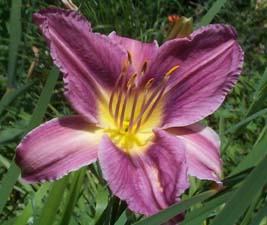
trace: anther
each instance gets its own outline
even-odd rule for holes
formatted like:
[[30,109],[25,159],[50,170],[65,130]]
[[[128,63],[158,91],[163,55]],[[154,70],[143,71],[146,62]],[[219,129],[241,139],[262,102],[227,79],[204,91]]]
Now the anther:
[[129,88],[134,82],[137,76],[136,72],[135,74],[131,75],[131,76],[128,81],[127,84],[127,88]]
[[122,68],[121,75],[125,75],[128,67],[128,62],[126,58],[123,62],[123,67]]
[[142,66],[141,73],[144,73],[142,74],[146,73],[147,67],[147,63],[148,65],[147,61],[145,61]]
[[130,51],[127,51],[128,56],[128,60],[129,64],[132,64],[133,63],[132,59],[132,55]]
[[132,74],[129,79],[126,85],[127,87],[127,91],[124,97],[124,99],[121,111],[120,118],[119,128],[122,129],[123,127],[123,122],[125,114],[126,107],[127,103],[128,100],[130,95],[131,95],[132,90],[134,87],[134,82],[137,76],[136,72],[135,74]]
[[151,86],[154,80],[154,78],[150,78],[146,83],[145,85],[145,89],[149,89]]
[[181,67],[178,65],[177,65],[173,67],[169,70],[168,70],[164,76],[168,78],[170,75],[178,69]]

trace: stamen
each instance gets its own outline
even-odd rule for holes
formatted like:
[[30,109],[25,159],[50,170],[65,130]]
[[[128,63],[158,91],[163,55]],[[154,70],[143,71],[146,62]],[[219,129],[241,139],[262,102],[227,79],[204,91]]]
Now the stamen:
[[154,101],[154,102],[146,116],[146,117],[143,121],[143,123],[146,123],[150,115],[151,115],[159,101],[162,97],[166,89],[166,85],[169,78],[171,74],[175,71],[181,67],[179,65],[175,65],[177,66],[172,67],[165,75],[161,85],[160,85],[162,88],[159,94]]
[[[143,100],[141,106],[141,113],[144,109],[145,105],[148,92],[148,91],[152,84],[154,80],[154,78],[150,78],[145,85],[145,92]],[[141,125],[142,119],[142,117],[138,122],[136,127],[136,131],[138,131]]]
[[122,93],[123,95],[124,90],[123,90],[126,84],[126,76],[123,76],[122,79],[122,84],[118,91],[118,98],[115,110],[115,113],[114,118],[116,124],[118,121],[119,112],[122,98]]
[[132,62],[133,64],[132,55],[130,51],[127,51],[128,56],[128,60],[129,64],[132,64]]
[[130,51],[127,51],[129,57],[124,60],[122,69],[120,74],[117,79],[109,100],[109,114],[113,117],[117,132],[121,135],[135,135],[143,125],[147,122],[159,103],[166,93],[167,85],[170,77],[176,70],[181,67],[178,65],[174,66],[169,70],[165,73],[160,82],[152,86],[154,84],[155,78],[153,77],[146,81],[145,85],[141,87],[136,83],[137,79],[145,73],[147,69],[147,61],[144,62],[140,72],[132,74],[128,80],[127,71],[128,67],[132,62],[132,55]]
[[143,119],[143,123],[146,123],[148,119],[156,107],[156,106],[163,95],[164,92],[166,88],[166,84],[162,89],[159,94],[156,98],[156,99],[151,107],[144,120]]
[[154,78],[151,78],[146,82],[145,87],[146,90],[149,89],[152,84],[154,80]]
[[134,87],[134,82],[137,76],[137,74],[133,74],[130,78],[127,83],[127,91],[125,96],[120,117],[120,123],[119,125],[120,129],[123,128],[123,123],[125,114],[126,104],[127,106],[127,101],[129,97],[132,90],[133,85]]
[[142,66],[141,73],[145,74],[147,69],[147,64],[148,64],[146,60]]
[[117,79],[115,85],[115,87],[113,88],[109,102],[109,112],[112,117],[114,116],[113,111],[113,100],[117,89],[121,80],[122,76],[121,73],[120,75]]
[[173,67],[168,71],[167,70],[166,74],[163,76],[168,77],[174,72],[181,67],[178,65],[177,65]]
[[133,104],[130,117],[128,129],[128,132],[131,133],[133,125],[134,118],[136,107],[139,94],[139,91],[137,90],[136,89],[134,97]]
[[154,80],[154,78],[150,78],[152,79],[148,80],[145,86],[145,90],[146,90],[142,104],[141,109],[139,114],[133,123],[133,125],[137,124],[137,126],[135,130],[135,132],[137,132],[141,124],[142,117],[151,104],[158,94],[162,87],[162,85],[161,85],[153,92],[147,102],[146,100],[147,96],[149,88],[150,88],[152,83]]
[[135,74],[131,75],[131,76],[128,81],[127,84],[127,88],[131,86],[134,82],[137,76],[136,72]]
[[120,130],[123,128],[123,124],[125,113],[127,102],[127,101],[129,97],[131,92],[131,88],[128,88],[126,94],[124,98],[122,109],[120,117],[120,122],[119,126]]
[[128,63],[127,59],[124,59],[123,64],[121,75],[125,75],[128,67]]
[[[163,79],[161,84],[159,86],[152,94],[145,105],[143,107],[137,118],[134,122],[134,124],[138,123],[137,124],[135,131],[137,133],[141,125],[141,122],[144,123],[148,120],[149,117],[152,113],[156,107],[156,106],[163,95],[165,91],[167,82],[169,77],[168,75],[165,79]],[[146,112],[146,111],[150,108],[149,112],[146,115],[145,120],[142,121],[142,118]],[[149,88],[154,79],[153,79],[151,83],[150,82],[151,78],[146,84],[145,86],[146,86]],[[177,67],[176,69],[178,69]],[[151,105],[152,103],[152,107]]]
[[127,70],[128,64],[127,60],[125,59],[123,63],[122,71],[121,72],[119,76],[116,81],[114,88],[113,88],[109,102],[109,112],[112,117],[114,116],[113,111],[113,101],[116,91],[118,90],[119,84],[123,76],[124,77],[125,75]]

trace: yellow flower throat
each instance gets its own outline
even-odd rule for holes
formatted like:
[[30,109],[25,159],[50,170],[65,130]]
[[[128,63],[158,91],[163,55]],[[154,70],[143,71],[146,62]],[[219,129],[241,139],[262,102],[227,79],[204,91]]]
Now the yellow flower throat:
[[124,62],[123,68],[112,91],[106,95],[107,97],[105,101],[99,102],[99,117],[100,125],[103,129],[103,133],[107,134],[116,146],[126,153],[131,155],[142,153],[152,143],[151,141],[154,136],[153,129],[160,126],[162,121],[162,114],[164,103],[164,94],[168,78],[179,66],[172,67],[165,75],[162,81],[158,86],[153,87],[154,78],[149,79],[142,88],[136,85],[138,79],[145,74],[147,66],[147,61],[143,64],[141,72],[139,74],[135,73],[127,77],[127,72],[128,65],[132,63],[131,55],[128,51],[128,60]]

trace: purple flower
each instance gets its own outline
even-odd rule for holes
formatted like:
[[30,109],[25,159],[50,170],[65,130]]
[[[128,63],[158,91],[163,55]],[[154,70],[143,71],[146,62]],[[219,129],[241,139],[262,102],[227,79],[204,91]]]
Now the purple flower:
[[22,177],[29,182],[50,181],[58,179],[68,173],[96,161],[98,158],[105,178],[114,194],[127,202],[132,211],[146,215],[151,215],[178,201],[180,196],[188,187],[188,174],[203,179],[212,180],[219,183],[222,171],[219,153],[220,141],[216,133],[210,128],[196,123],[214,112],[222,103],[226,95],[236,82],[241,71],[243,60],[243,52],[236,40],[236,31],[230,26],[217,24],[204,27],[195,31],[188,37],[168,41],[159,47],[157,42],[145,43],[119,36],[114,32],[107,36],[92,32],[91,27],[84,17],[73,11],[50,8],[34,14],[34,20],[38,25],[49,44],[52,58],[62,73],[65,85],[65,95],[72,107],[80,115],[54,119],[43,124],[29,133],[17,147],[16,160],[22,171]]

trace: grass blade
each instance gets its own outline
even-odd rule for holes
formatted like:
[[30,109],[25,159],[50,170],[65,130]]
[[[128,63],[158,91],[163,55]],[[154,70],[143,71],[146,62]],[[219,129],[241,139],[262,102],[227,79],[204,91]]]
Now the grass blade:
[[267,142],[267,132],[266,132],[261,141],[257,144],[256,145],[250,153],[236,166],[231,173],[230,176],[232,176],[241,172],[258,164],[262,158],[263,157],[267,154],[266,150]]
[[23,133],[23,129],[21,128],[16,128],[10,127],[12,128],[7,128],[1,131],[0,132],[0,146],[18,137]]
[[52,188],[47,198],[42,210],[39,218],[36,224],[41,225],[53,224],[53,223],[55,220],[56,215],[58,214],[58,210],[62,201],[65,189],[66,188],[69,176],[66,176],[52,184]]
[[12,103],[12,102],[16,97],[20,95],[28,89],[34,83],[32,82],[28,82],[28,83],[16,89],[8,89],[8,90],[5,94],[1,99],[0,104],[0,115],[2,114],[8,105]]
[[238,134],[246,124],[255,119],[261,116],[266,115],[267,111],[267,109],[262,109],[265,105],[265,100],[267,97],[267,66],[262,76],[262,78],[255,93],[253,97],[253,100],[249,107],[249,108],[245,115],[246,118],[241,121],[230,128],[224,132],[224,134],[233,133],[231,132],[236,132],[236,134]]
[[250,106],[246,115],[247,116],[253,114],[259,110],[265,105],[265,101],[267,97],[267,66],[262,76],[262,78],[260,82],[260,84],[257,89],[253,97],[253,100]]
[[83,183],[84,177],[86,173],[87,168],[85,167],[76,172],[72,174],[71,181],[70,180],[71,184],[70,189],[68,193],[67,199],[64,205],[63,213],[60,225],[64,225],[69,224],[69,222],[71,218],[71,216],[80,193]]
[[253,170],[244,181],[242,185],[236,192],[231,199],[227,202],[225,207],[217,217],[213,221],[212,225],[218,225],[233,224],[237,221],[257,195],[261,191],[263,187],[267,182],[267,157],[265,156],[259,164]]
[[[47,106],[49,102],[53,92],[52,92],[56,84],[57,79],[59,74],[58,70],[54,67],[53,67],[48,77],[47,81],[39,99],[28,127],[27,126],[26,132],[30,131],[32,129],[41,123],[46,111]],[[20,171],[19,169],[13,161],[7,173],[4,177],[1,182],[0,191],[0,213],[2,212],[3,208],[6,203],[14,185],[19,175]]]
[[7,172],[3,178],[1,182],[0,191],[0,211],[1,213],[8,199],[9,195],[15,184],[17,180],[20,170],[16,165],[14,161],[13,161],[10,166]]
[[15,73],[17,57],[18,50],[19,44],[21,37],[21,0],[12,0],[11,5],[11,13],[9,30],[10,32],[9,55],[8,58],[8,89],[11,89],[15,87]]
[[115,225],[125,225],[127,221],[127,219],[126,212],[124,211],[116,222]]
[[212,21],[217,14],[221,9],[227,1],[228,0],[218,0],[214,2],[212,6],[205,15],[204,15],[199,24],[197,24],[197,27],[199,27],[207,25],[212,22]]
[[266,214],[267,210],[267,201],[266,201],[263,207],[257,214],[253,219],[253,221],[248,225],[257,225],[261,224],[261,221],[265,218],[267,218],[267,212]]
[[41,94],[36,107],[34,111],[28,127],[27,128],[26,132],[30,131],[41,123],[44,116],[51,97],[57,81],[59,76],[59,72],[57,68],[54,66],[53,66],[48,76],[48,78],[44,88]]
[[[15,222],[14,221],[13,225],[22,225],[27,224],[27,222],[32,215],[34,214],[32,204],[30,201],[20,215],[16,217]],[[33,203],[34,201],[35,208],[40,208],[43,203],[42,200],[47,192],[49,188],[51,185],[50,183],[46,183],[42,185],[35,194],[33,198]]]
[[194,205],[199,202],[204,201],[216,193],[213,191],[207,191],[191,198],[186,200],[184,200],[177,204],[175,204],[166,209],[161,211],[158,213],[150,217],[144,219],[134,224],[135,225],[148,225],[146,224],[155,225],[159,225],[165,222],[174,217],[178,214],[184,211],[190,207]]
[[13,224],[15,220],[15,218],[12,218],[8,220],[3,222],[1,225],[13,225]]
[[222,204],[226,201],[232,196],[233,192],[232,190],[231,192],[227,192],[223,194],[216,196],[209,201],[204,204],[200,208],[196,209],[191,212],[187,213],[186,216],[185,220],[181,222],[181,225],[187,225],[196,224],[196,220],[200,220],[198,219],[207,213],[209,214],[210,212]]
[[96,210],[95,217],[95,221],[97,224],[97,222],[106,208],[107,207],[109,194],[107,188],[99,185],[98,188],[96,199],[96,205],[95,212]]
[[255,119],[266,114],[267,113],[267,109],[265,109],[267,108],[263,109],[257,112],[236,124],[224,132],[224,136],[225,135],[229,133],[233,133],[234,131],[236,132],[240,130],[240,128],[241,128],[246,124]]

